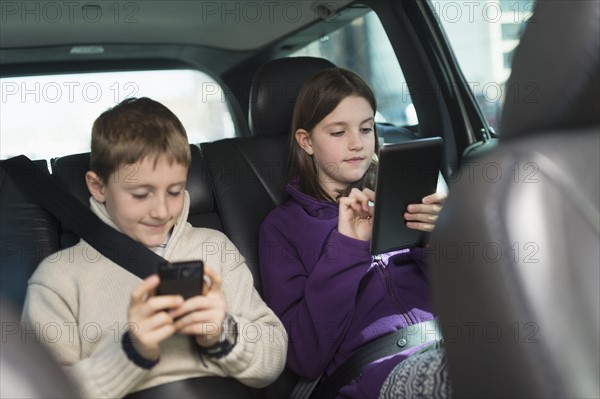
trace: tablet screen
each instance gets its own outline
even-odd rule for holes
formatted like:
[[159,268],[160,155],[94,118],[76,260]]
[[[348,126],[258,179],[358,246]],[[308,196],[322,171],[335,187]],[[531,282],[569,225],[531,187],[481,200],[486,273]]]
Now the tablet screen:
[[379,155],[379,162],[376,189],[373,232],[371,242],[371,253],[375,255],[395,250],[422,245],[426,236],[425,232],[408,228],[403,216],[409,204],[421,203],[423,197],[436,192],[441,161],[443,142],[440,137],[435,137],[404,142],[385,146],[381,148]]

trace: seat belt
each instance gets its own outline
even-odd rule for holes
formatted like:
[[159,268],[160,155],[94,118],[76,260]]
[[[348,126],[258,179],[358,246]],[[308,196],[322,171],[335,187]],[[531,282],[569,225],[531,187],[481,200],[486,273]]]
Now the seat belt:
[[48,173],[41,166],[36,164],[24,155],[21,155],[1,162],[0,166],[19,188],[51,213],[65,226],[93,247],[104,256],[133,274],[143,279],[154,273],[160,265],[169,264],[166,260],[153,252],[143,245],[101,221],[92,211],[69,192],[65,184],[57,177]]
[[335,397],[339,390],[361,374],[365,367],[374,361],[406,350],[422,344],[436,342],[442,338],[436,319],[411,325],[376,339],[361,347],[347,360],[322,382],[318,383],[322,376],[315,380],[300,379],[291,394],[291,399],[330,399]]

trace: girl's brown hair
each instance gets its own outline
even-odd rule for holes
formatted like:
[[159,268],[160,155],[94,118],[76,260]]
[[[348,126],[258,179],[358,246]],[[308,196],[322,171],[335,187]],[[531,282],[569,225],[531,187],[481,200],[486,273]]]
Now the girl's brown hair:
[[170,163],[175,162],[189,168],[191,161],[191,155],[186,132],[181,122],[168,108],[156,101],[144,97],[142,98],[129,98],[101,114],[93,124],[91,146],[91,168],[103,181],[107,182],[111,175],[118,170],[121,166],[137,162],[148,156],[153,156],[156,164],[161,155],[165,155]]
[[335,202],[341,197],[348,195],[352,188],[373,188],[375,183],[375,175],[377,167],[379,146],[375,129],[372,131],[375,136],[375,148],[371,163],[365,175],[358,181],[339,193],[336,198],[332,198],[319,183],[316,166],[312,157],[305,152],[296,141],[295,132],[299,129],[305,129],[310,135],[317,124],[335,109],[344,98],[354,96],[365,98],[375,113],[377,106],[375,97],[373,92],[366,82],[354,72],[340,68],[325,70],[315,75],[302,86],[297,99],[294,110],[289,144],[291,160],[290,169],[290,177],[299,179],[300,190],[304,193],[318,199]]

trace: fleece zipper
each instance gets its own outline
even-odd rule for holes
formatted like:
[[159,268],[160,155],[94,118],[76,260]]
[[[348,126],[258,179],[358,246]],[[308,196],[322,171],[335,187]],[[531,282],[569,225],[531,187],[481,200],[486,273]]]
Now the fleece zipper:
[[415,321],[411,318],[409,313],[399,299],[394,293],[392,286],[392,281],[390,276],[386,268],[386,266],[383,262],[381,256],[378,255],[373,257],[373,259],[383,276],[386,288],[387,294],[393,304],[405,321],[407,326],[415,324]]

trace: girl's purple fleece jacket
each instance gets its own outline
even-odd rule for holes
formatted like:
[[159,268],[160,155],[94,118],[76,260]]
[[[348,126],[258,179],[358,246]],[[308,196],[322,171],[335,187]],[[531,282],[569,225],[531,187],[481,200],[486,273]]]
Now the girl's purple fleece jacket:
[[[369,251],[369,243],[344,236],[337,231],[338,217],[338,205],[329,202],[317,200],[300,192],[297,183],[293,182],[286,187],[290,197],[283,205],[271,211],[259,230],[261,274],[265,300],[283,322],[289,334],[287,364],[294,372],[305,378],[314,379],[325,372],[325,378],[354,353],[356,349],[374,339],[403,327],[433,319],[429,285],[425,273],[424,250],[420,248],[388,253],[374,258]],[[357,398],[377,398],[383,381],[395,365],[419,349],[417,347],[377,361],[369,365],[363,374],[341,390],[340,397]]]

